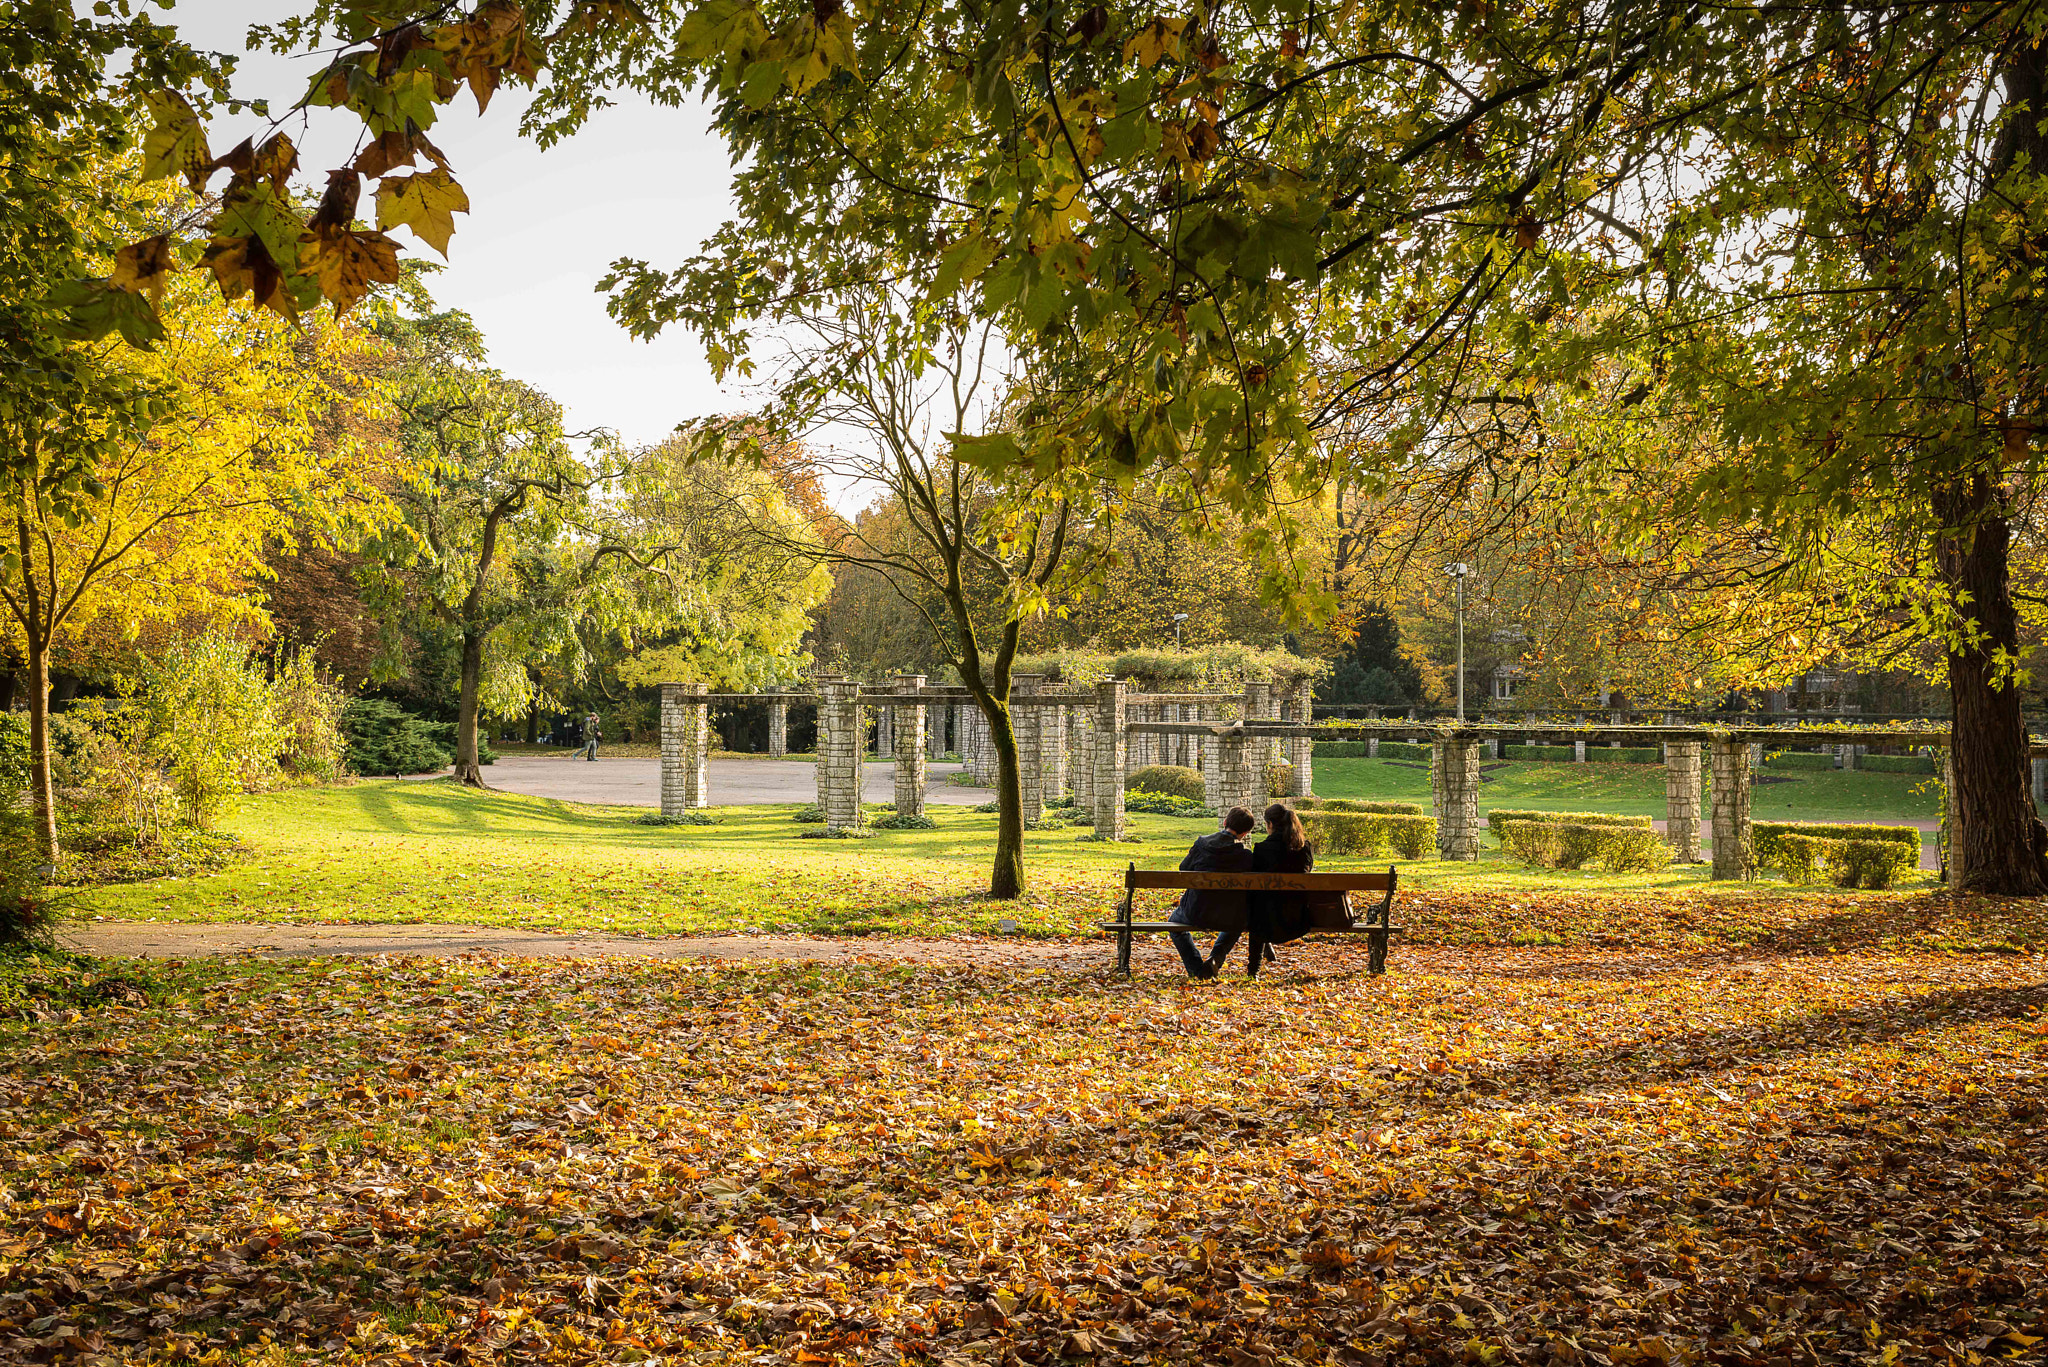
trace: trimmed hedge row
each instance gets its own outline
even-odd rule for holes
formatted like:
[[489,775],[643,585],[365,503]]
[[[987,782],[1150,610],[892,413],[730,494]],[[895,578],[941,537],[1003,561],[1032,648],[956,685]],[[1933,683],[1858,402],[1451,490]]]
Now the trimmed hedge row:
[[1920,774],[1932,774],[1936,772],[1936,765],[1932,756],[1918,755],[1882,755],[1864,754],[1857,757],[1855,764],[1858,769],[1876,772],[1890,772]]
[[1901,873],[1917,867],[1919,852],[1917,842],[1912,848],[1894,840],[1866,839],[1832,839],[1785,832],[1776,838],[1776,860],[1788,883],[1814,883],[1823,869],[1832,885],[1844,888],[1886,889],[1892,887]]
[[1125,779],[1126,791],[1175,796],[1202,802],[1206,796],[1205,780],[1200,771],[1189,767],[1170,765],[1148,765],[1129,772]]
[[1586,752],[1588,763],[1658,764],[1662,762],[1662,756],[1658,747],[1614,747],[1589,745]]
[[1779,769],[1832,770],[1837,766],[1833,754],[1787,751],[1767,755],[1764,762],[1765,767]]
[[1290,798],[1290,804],[1300,813],[1317,811],[1414,816],[1422,815],[1424,810],[1421,804],[1401,801],[1373,801],[1354,799],[1309,797]]
[[1574,746],[1536,745],[1503,745],[1502,757],[1509,760],[1522,760],[1546,762],[1572,762],[1576,760],[1576,751]]
[[1654,872],[1667,866],[1675,856],[1675,850],[1647,826],[1512,820],[1502,825],[1502,847],[1512,856],[1530,865],[1577,870],[1589,861],[1596,861],[1609,872]]
[[1312,751],[1313,758],[1367,758],[1367,743],[1362,741],[1328,741],[1318,740],[1313,742]]
[[1319,854],[1383,857],[1390,849],[1404,859],[1425,859],[1436,847],[1437,825],[1435,818],[1422,816],[1326,811],[1301,812],[1300,818],[1311,843]]
[[1513,809],[1492,809],[1487,814],[1487,824],[1490,832],[1497,837],[1502,836],[1505,823],[1517,821],[1582,825],[1617,826],[1649,828],[1653,824],[1650,816],[1629,816],[1601,813],[1555,812]]
[[1894,843],[1911,848],[1916,865],[1922,841],[1918,828],[1862,824],[1806,822],[1772,822],[1754,821],[1751,827],[1752,855],[1757,866],[1783,869],[1780,852],[1781,840],[1787,836],[1804,836],[1836,841],[1877,841]]

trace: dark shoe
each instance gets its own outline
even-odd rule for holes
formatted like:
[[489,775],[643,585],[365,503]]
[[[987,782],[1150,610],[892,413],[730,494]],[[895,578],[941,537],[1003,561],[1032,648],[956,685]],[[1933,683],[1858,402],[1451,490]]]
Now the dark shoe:
[[1270,943],[1262,944],[1263,956],[1264,963],[1273,963],[1277,962],[1274,952]]
[[1191,970],[1190,975],[1192,979],[1200,981],[1211,980],[1218,976],[1218,969],[1212,964],[1204,962],[1198,971]]

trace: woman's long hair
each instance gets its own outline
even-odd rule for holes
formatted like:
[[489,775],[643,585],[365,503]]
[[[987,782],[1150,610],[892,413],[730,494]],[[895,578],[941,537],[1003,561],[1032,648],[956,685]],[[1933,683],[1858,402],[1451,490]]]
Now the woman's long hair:
[[1275,802],[1264,811],[1264,820],[1271,831],[1284,836],[1288,849],[1301,850],[1308,843],[1305,829],[1296,812],[1286,804]]

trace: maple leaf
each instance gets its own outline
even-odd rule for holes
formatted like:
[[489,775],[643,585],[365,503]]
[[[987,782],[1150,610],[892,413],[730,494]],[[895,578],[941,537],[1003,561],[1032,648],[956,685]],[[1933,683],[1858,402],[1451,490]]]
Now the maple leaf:
[[144,135],[142,173],[144,179],[156,179],[176,174],[184,175],[194,191],[202,191],[213,167],[203,128],[195,112],[181,95],[170,91],[152,91],[144,99],[155,118],[155,125]]
[[278,133],[265,140],[259,147],[248,138],[212,163],[212,169],[228,169],[238,181],[268,181],[272,189],[280,193],[287,192],[289,179],[298,166],[297,149],[288,136]]
[[396,284],[400,278],[397,243],[381,232],[343,228],[322,228],[313,234],[306,262],[322,294],[332,302],[337,316],[342,315],[377,284]]
[[449,170],[449,163],[437,147],[421,132],[385,132],[366,146],[353,163],[353,170],[373,178],[381,177],[392,169],[416,164],[416,155],[423,154],[443,171]]
[[213,272],[225,298],[232,301],[247,292],[259,306],[268,308],[288,318],[296,318],[302,310],[318,300],[311,281],[296,270],[296,252],[292,270],[286,272],[274,258],[261,235],[253,234],[241,236],[215,236],[203,253],[200,262]]
[[160,306],[167,276],[179,269],[167,234],[159,234],[120,248],[115,255],[111,283],[118,288],[147,295],[152,305]]
[[403,177],[387,177],[380,181],[377,193],[379,229],[406,226],[420,239],[445,257],[448,242],[454,230],[452,214],[469,210],[469,201],[463,189],[446,171],[437,170]]

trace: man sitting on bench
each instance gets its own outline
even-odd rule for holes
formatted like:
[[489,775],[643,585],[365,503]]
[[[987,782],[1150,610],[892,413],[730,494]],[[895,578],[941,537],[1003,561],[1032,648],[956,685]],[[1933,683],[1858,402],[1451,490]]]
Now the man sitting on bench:
[[[1222,829],[1196,840],[1178,867],[1183,872],[1249,872],[1253,866],[1252,852],[1243,842],[1254,826],[1254,816],[1242,806],[1231,808],[1225,816]],[[1168,922],[1218,932],[1218,945],[1225,953],[1248,925],[1247,894],[1236,891],[1204,891],[1191,889],[1183,892]],[[1169,935],[1191,979],[1215,978],[1217,966],[1198,952],[1190,934],[1176,930]]]

